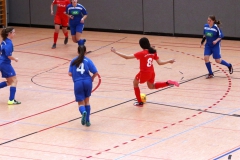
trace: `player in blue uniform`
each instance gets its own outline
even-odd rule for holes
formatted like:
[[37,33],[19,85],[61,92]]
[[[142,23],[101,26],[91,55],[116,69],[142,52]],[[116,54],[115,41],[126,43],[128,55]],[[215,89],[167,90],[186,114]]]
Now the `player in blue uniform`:
[[[96,68],[94,64],[89,58],[85,57],[86,51],[86,47],[84,46],[78,46],[78,52],[79,56],[74,58],[71,62],[70,64],[69,71],[69,76],[73,76],[72,77],[74,84],[74,92],[77,103],[78,101],[79,110],[82,115],[82,117],[81,121],[82,125],[90,126],[90,109],[91,109],[89,101],[91,95],[92,87],[92,83],[94,79],[98,74],[97,68]],[[90,76],[90,71],[94,75]]]
[[207,24],[204,25],[203,38],[201,42],[201,46],[200,47],[202,46],[205,40],[206,40],[206,42],[204,52],[204,57],[205,63],[209,73],[206,78],[213,78],[214,76],[214,75],[211,68],[211,64],[209,60],[211,54],[212,55],[213,53],[213,57],[217,63],[219,63],[228,67],[230,75],[231,74],[233,73],[233,69],[232,64],[229,63],[221,59],[221,40],[224,36],[220,28],[219,27],[220,23],[221,22],[216,20],[215,16],[211,15],[208,17]]
[[84,44],[86,40],[87,39],[81,39],[81,35],[84,27],[84,22],[87,17],[87,12],[83,5],[80,4],[76,1],[78,0],[72,0],[72,3],[68,5],[66,9],[66,13],[69,17],[69,24],[71,32],[73,42],[78,43],[79,46]]
[[18,62],[18,59],[12,56],[13,49],[13,45],[12,40],[15,34],[15,29],[11,27],[7,27],[9,28],[4,28],[1,32],[1,36],[3,41],[1,42],[0,51],[0,70],[3,78],[7,78],[5,79],[8,80],[0,83],[0,88],[3,88],[10,85],[10,96],[8,102],[9,105],[18,104],[22,103],[17,101],[16,102],[15,97],[17,83],[17,79],[16,74],[11,64],[12,59],[13,60],[17,62]]

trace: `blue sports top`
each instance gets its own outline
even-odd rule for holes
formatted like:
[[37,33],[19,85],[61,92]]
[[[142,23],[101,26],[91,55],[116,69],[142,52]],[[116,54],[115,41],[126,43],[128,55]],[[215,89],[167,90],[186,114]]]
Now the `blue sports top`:
[[84,15],[87,15],[87,11],[86,10],[82,5],[78,3],[76,7],[75,7],[71,4],[69,4],[66,8],[66,12],[68,15],[72,15],[74,17],[73,19],[69,18],[69,23],[70,25],[79,24]]
[[[223,38],[224,36],[222,32],[219,27],[215,24],[211,27],[210,28],[209,24],[205,24],[204,27],[203,35],[205,35],[206,39],[206,44],[204,45],[215,46],[213,45],[213,41],[214,41],[218,38]],[[215,45],[219,44],[221,41],[221,40],[217,42],[219,43],[215,44]]]
[[94,75],[97,71],[97,69],[94,64],[89,58],[85,57],[84,56],[83,64],[82,62],[78,68],[76,65],[72,65],[73,61],[78,58],[76,56],[71,62],[70,64],[69,71],[70,72],[72,73],[72,78],[74,82],[80,80],[85,80],[90,79],[91,81],[91,77],[89,72],[93,73]]
[[7,57],[9,56],[12,56],[13,49],[13,45],[12,41],[8,38],[6,40],[1,42],[0,51],[0,64],[3,63],[11,64],[11,60]]

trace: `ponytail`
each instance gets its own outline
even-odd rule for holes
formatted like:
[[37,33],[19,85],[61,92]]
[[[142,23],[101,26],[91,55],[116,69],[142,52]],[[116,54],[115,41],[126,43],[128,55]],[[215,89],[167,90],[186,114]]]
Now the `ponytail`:
[[154,54],[152,53],[156,53],[156,50],[152,47],[151,47],[148,49],[149,53]]
[[78,55],[77,59],[75,59],[71,65],[74,66],[72,65],[76,65],[78,67],[83,61],[86,50],[86,47],[84,46],[78,46],[78,51],[79,57]]
[[7,28],[2,29],[1,34],[2,39],[5,40],[7,40],[5,39],[9,36],[7,35],[15,29],[11,27],[7,27]]

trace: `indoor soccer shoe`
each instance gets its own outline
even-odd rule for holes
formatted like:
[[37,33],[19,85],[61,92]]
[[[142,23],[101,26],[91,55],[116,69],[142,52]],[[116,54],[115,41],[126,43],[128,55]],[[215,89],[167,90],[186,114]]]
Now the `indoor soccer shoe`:
[[214,75],[212,74],[208,74],[206,77],[206,79],[214,78]]
[[179,87],[179,83],[176,81],[169,80],[166,82],[170,85],[174,85],[178,87]]
[[9,99],[8,101],[8,105],[14,105],[21,104],[21,102],[14,100],[10,101]]
[[55,49],[56,48],[56,44],[55,42],[52,46],[52,49]]
[[82,115],[81,122],[82,125],[85,125],[86,123],[86,118],[87,112],[85,110]]
[[86,121],[86,125],[88,128],[91,124],[89,121]]
[[143,102],[134,102],[133,106],[134,105],[135,106],[142,107],[143,106]]
[[64,42],[65,46],[68,42],[68,37],[65,37]]
[[233,72],[233,68],[231,63],[229,68],[228,66],[229,72],[231,75]]

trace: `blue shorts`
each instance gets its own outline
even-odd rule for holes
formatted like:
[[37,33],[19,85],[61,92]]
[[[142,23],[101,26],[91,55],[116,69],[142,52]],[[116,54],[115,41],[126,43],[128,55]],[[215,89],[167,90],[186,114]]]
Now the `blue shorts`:
[[88,80],[83,80],[75,81],[74,84],[74,90],[75,98],[77,102],[82,101],[86,98],[87,98],[91,96],[92,88],[92,80],[90,79],[86,79]]
[[217,44],[213,46],[205,45],[204,54],[204,56],[209,56],[213,54],[213,58],[216,59],[220,59],[221,57],[221,50],[220,43]]
[[80,24],[76,24],[70,25],[71,36],[72,35],[76,35],[76,32],[82,33],[82,32],[84,28],[84,24],[82,23],[78,23]]
[[15,70],[13,68],[11,64],[6,64],[2,63],[1,65],[0,63],[0,69],[2,76],[2,78],[7,78],[11,77],[16,76]]

